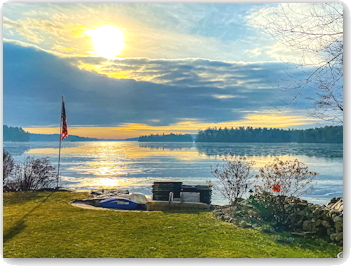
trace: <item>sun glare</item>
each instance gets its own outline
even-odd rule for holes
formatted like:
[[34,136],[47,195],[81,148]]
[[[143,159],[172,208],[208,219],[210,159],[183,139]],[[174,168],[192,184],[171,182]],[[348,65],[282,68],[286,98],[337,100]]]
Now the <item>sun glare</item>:
[[102,179],[97,179],[97,185],[104,188],[108,188],[115,187],[119,185],[119,181],[116,179],[104,178]]
[[124,37],[123,33],[121,29],[115,26],[109,25],[103,25],[95,29],[90,29],[84,32],[92,38],[92,42],[93,48],[98,55],[104,57],[109,58],[113,58],[121,53],[125,46],[124,41]]

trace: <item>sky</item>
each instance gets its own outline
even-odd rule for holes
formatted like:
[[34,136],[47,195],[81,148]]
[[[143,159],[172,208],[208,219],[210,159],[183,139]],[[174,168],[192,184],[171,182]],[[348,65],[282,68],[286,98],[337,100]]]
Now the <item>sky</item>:
[[[147,134],[166,133],[187,133],[196,134],[198,130],[210,127],[236,127],[240,126],[294,128],[309,128],[321,125],[323,122],[308,115],[309,99],[314,94],[309,90],[292,105],[288,106],[285,102],[290,96],[278,90],[276,84],[284,81],[284,71],[295,77],[302,77],[303,73],[298,70],[293,63],[301,54],[282,45],[263,32],[257,25],[265,19],[262,14],[269,16],[284,6],[276,3],[226,3],[222,4],[204,3],[57,3],[4,3],[3,11],[3,124],[20,127],[32,133],[59,133],[61,96],[64,95],[69,134],[97,138],[129,138]],[[294,7],[302,10],[309,10],[311,3],[300,3]]]

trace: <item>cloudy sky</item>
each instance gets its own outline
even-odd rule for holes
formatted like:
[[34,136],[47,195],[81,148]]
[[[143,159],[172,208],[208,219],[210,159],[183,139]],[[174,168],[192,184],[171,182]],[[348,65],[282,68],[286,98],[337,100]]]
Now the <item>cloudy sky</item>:
[[[311,105],[305,97],[310,96],[310,90],[293,105],[288,106],[284,102],[289,96],[277,90],[275,84],[284,80],[284,71],[298,77],[302,74],[290,63],[301,54],[279,44],[255,26],[264,19],[263,14],[270,16],[280,8],[280,4],[256,3],[245,4],[235,3],[220,4],[164,3],[114,3],[54,4],[4,3],[3,8],[3,49],[4,71],[3,96],[4,124],[22,127],[32,133],[58,133],[62,95],[64,95],[70,134],[83,136],[103,138],[123,138],[136,137],[142,134],[169,132],[194,133],[209,126],[226,127],[246,126],[261,127],[304,128],[315,127],[319,122],[307,115],[307,108]],[[310,9],[310,4],[297,4],[295,8],[302,10]]]

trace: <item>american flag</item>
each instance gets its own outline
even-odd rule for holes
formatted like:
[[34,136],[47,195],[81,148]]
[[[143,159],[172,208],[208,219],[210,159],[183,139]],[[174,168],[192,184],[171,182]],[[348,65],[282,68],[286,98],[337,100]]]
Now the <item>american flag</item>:
[[66,117],[65,107],[64,100],[62,100],[62,110],[61,117],[62,127],[61,140],[64,140],[68,135],[68,129]]

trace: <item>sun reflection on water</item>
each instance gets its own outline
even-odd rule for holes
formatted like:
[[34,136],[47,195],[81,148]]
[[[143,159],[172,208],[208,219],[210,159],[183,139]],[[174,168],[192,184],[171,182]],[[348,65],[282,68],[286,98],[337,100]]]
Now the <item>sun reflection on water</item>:
[[101,179],[95,179],[95,181],[97,181],[96,185],[100,187],[106,188],[117,187],[119,185],[119,181],[115,179],[108,178],[105,178]]
[[[277,157],[285,161],[297,159],[305,164],[313,171],[320,173],[317,179],[321,179],[326,182],[319,185],[315,197],[328,198],[325,194],[338,191],[342,189],[343,166],[342,157],[327,158],[321,156],[321,150],[327,149],[326,155],[335,149],[328,145],[322,145],[320,152],[307,145],[304,150],[300,145],[284,144],[199,144],[144,144],[132,142],[64,142],[61,152],[61,173],[64,186],[80,189],[114,188],[119,189],[127,189],[131,192],[142,192],[146,194],[151,194],[152,185],[156,181],[181,181],[187,184],[204,184],[206,180],[216,181],[212,175],[210,167],[221,163],[222,155],[231,153],[238,155],[246,156],[248,160],[256,162],[255,171],[272,161]],[[31,142],[28,146],[33,148],[25,151],[24,156],[44,157],[49,156],[52,163],[56,166],[58,158],[58,149],[56,144],[48,142],[42,144]]]

